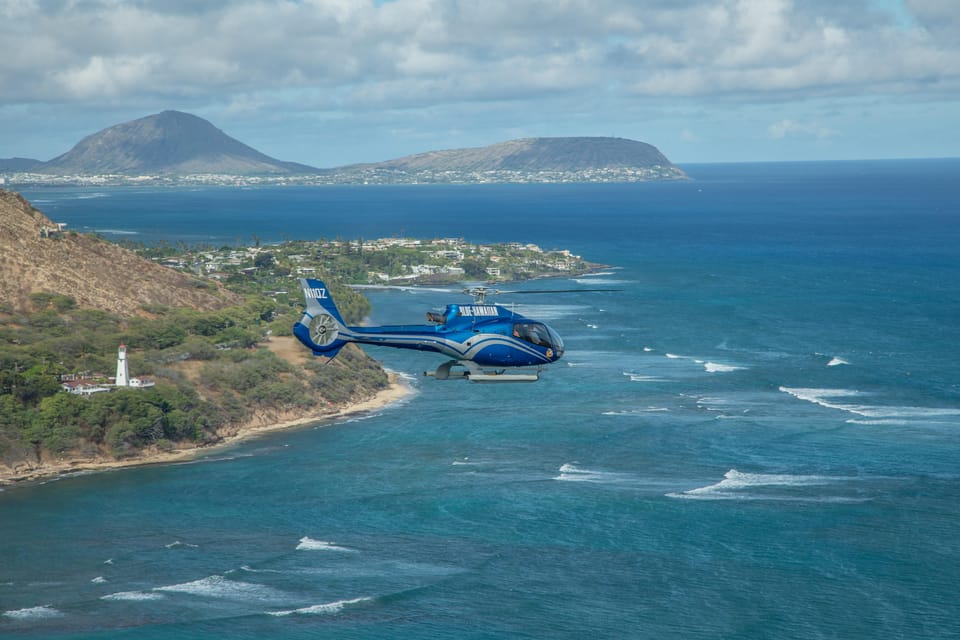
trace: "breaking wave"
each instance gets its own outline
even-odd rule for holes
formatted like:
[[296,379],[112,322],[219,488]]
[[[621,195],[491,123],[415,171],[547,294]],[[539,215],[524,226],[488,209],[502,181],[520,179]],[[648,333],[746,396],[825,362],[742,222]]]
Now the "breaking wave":
[[632,409],[626,410],[611,410],[602,412],[601,415],[610,416],[622,416],[637,415],[649,413],[670,412],[670,408],[664,407],[649,406],[645,408]]
[[573,463],[565,463],[559,469],[560,475],[556,476],[554,480],[580,482],[612,482],[621,481],[625,478],[624,474],[613,472],[589,469],[578,467]]
[[858,391],[845,389],[792,388],[780,386],[779,390],[801,400],[806,401],[827,408],[854,414],[861,417],[873,420],[873,424],[878,424],[878,420],[912,419],[929,420],[960,415],[960,408],[936,407],[901,406],[868,404],[839,401],[844,398],[864,398],[870,395]]
[[811,475],[747,473],[732,469],[724,474],[723,480],[714,484],[685,491],[668,493],[666,497],[685,499],[716,500],[769,500],[836,503],[843,502],[864,502],[866,498],[850,498],[839,496],[811,495],[813,496],[798,495],[789,491],[798,488],[824,486],[848,480],[851,478]]
[[704,370],[709,373],[718,373],[731,372],[745,369],[746,367],[709,362],[704,362]]
[[331,542],[313,539],[305,536],[301,538],[295,550],[320,551],[332,551],[356,553],[357,550],[335,544]]
[[32,620],[56,618],[65,614],[49,605],[43,605],[15,610],[5,611],[2,615],[9,618],[20,620]]
[[102,596],[100,599],[110,601],[144,601],[159,600],[164,598],[163,594],[154,592],[132,591],[124,591]]
[[165,545],[165,547],[169,549],[182,548],[198,548],[198,545],[194,544],[186,543],[177,540],[173,542]]
[[662,382],[666,379],[657,376],[645,375],[627,371],[623,371],[623,375],[629,377],[631,382]]
[[231,580],[221,575],[214,575],[194,581],[166,586],[156,587],[153,591],[183,593],[200,596],[216,598],[266,600],[275,600],[284,598],[282,592],[264,585]]
[[282,617],[296,614],[301,615],[333,614],[342,611],[346,606],[373,601],[372,597],[362,597],[346,600],[341,600],[333,602],[314,605],[296,609],[272,612],[267,612],[272,616]]

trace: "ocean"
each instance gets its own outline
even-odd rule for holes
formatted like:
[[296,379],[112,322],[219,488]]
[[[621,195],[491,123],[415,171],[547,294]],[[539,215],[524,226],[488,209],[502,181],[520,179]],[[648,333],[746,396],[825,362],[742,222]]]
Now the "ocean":
[[[117,239],[235,245],[300,238],[461,237],[472,242],[516,241],[569,250],[607,267],[589,277],[517,284],[518,288],[617,288],[623,291],[509,298],[523,314],[548,321],[565,339],[567,352],[536,384],[483,385],[421,377],[440,362],[434,355],[370,347],[367,352],[407,378],[415,393],[390,408],[324,425],[273,434],[185,463],[76,476],[0,491],[0,636],[7,638],[725,638],[960,638],[960,179],[960,160],[687,166],[690,182],[643,184],[154,189],[144,188],[27,189],[23,194],[55,221]],[[457,293],[370,291],[376,323],[418,323],[426,310],[463,300]]]

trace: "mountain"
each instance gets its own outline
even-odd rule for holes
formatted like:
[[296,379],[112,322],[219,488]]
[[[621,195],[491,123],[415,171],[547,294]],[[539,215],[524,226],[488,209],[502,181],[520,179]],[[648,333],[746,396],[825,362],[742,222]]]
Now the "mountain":
[[276,160],[230,137],[207,121],[194,115],[176,111],[166,111],[110,127],[86,137],[66,153],[30,170],[40,173],[88,175],[116,174],[127,175],[160,174],[219,174],[244,175],[319,173],[318,169],[301,164]]
[[13,157],[15,158],[0,159],[0,172],[27,172],[32,171],[38,166],[42,164],[42,161],[26,158]]
[[58,226],[17,193],[0,189],[0,265],[0,310],[29,310],[31,294],[44,292],[69,296],[80,306],[96,308],[127,317],[143,314],[142,306],[152,304],[210,310],[241,303],[239,296],[147,260],[124,248],[90,235],[56,231]]
[[601,137],[555,137],[518,139],[483,147],[428,152],[370,165],[378,168],[408,171],[505,171],[530,172],[550,171],[573,172],[598,169],[623,168],[673,167],[672,163],[655,147],[646,143],[621,138]]
[[65,154],[46,162],[20,158],[0,159],[0,171],[55,175],[57,181],[79,176],[117,176],[119,183],[152,175],[161,181],[199,174],[230,176],[255,176],[258,181],[271,176],[285,181],[294,176],[305,184],[347,183],[460,182],[607,182],[686,179],[686,174],[651,144],[615,137],[549,137],[512,140],[484,147],[432,151],[376,163],[359,164],[322,169],[272,158],[230,137],[206,120],[190,114],[170,110],[121,124],[86,137]]

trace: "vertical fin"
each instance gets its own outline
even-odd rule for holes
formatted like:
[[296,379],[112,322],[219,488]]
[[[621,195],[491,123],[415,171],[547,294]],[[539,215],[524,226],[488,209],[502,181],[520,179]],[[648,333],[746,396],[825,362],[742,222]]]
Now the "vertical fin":
[[346,327],[325,283],[314,279],[300,279],[306,305],[306,309],[302,317],[293,327],[293,334],[315,354],[333,358],[348,341],[339,337],[341,330]]

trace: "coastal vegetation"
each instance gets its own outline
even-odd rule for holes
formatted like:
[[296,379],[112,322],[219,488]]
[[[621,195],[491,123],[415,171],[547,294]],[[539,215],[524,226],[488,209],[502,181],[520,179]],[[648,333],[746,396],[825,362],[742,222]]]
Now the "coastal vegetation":
[[[288,333],[298,309],[252,293],[241,306],[206,312],[150,305],[141,317],[125,319],[100,310],[79,308],[69,296],[40,293],[32,295],[33,312],[22,313],[0,308],[0,461],[15,469],[18,460],[33,464],[65,457],[118,458],[219,441],[224,431],[264,415],[326,412],[385,387],[388,379],[380,366],[356,349],[346,349],[338,359],[325,365],[310,361],[299,366],[269,348],[276,334]],[[106,386],[116,365],[117,348],[120,343],[128,345],[130,370],[155,382],[150,388],[119,388],[86,396],[64,392],[63,382],[79,379]],[[366,299],[346,288],[335,288],[348,321],[356,322],[370,311]]]

